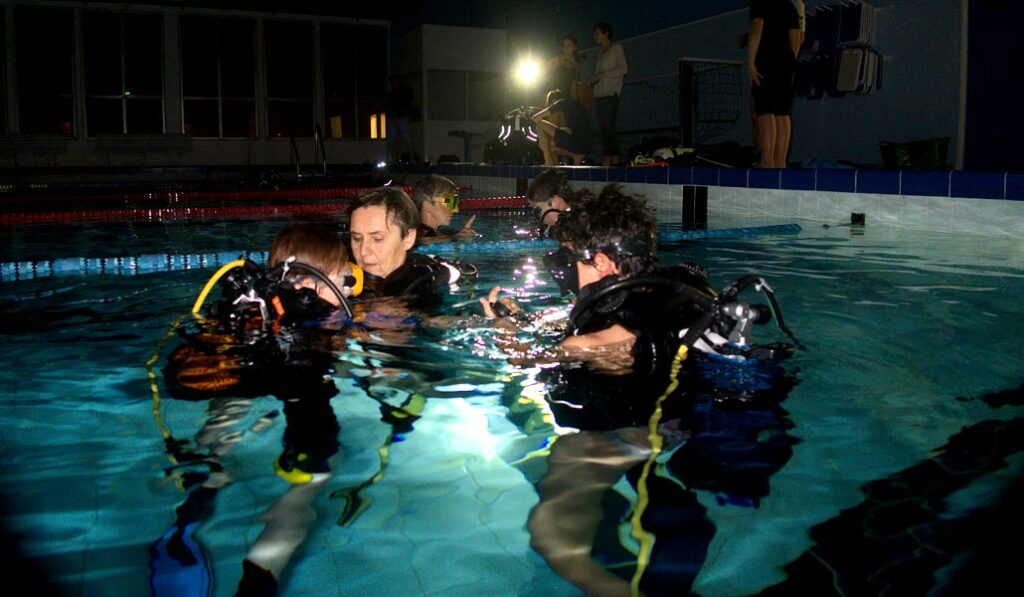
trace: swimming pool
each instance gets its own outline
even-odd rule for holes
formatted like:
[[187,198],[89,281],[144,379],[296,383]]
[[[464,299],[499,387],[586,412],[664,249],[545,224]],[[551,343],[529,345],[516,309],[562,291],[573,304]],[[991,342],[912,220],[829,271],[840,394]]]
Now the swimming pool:
[[[986,394],[1021,386],[1024,325],[1018,309],[1024,297],[1024,247],[1019,240],[918,233],[881,227],[823,227],[806,223],[800,233],[684,241],[659,246],[662,261],[689,259],[705,264],[716,288],[750,272],[763,275],[774,285],[790,327],[806,347],[785,364],[799,381],[781,405],[793,451],[768,477],[768,494],[753,504],[710,489],[688,492],[712,526],[694,591],[708,595],[737,595],[799,587],[817,593],[832,591],[832,570],[848,592],[878,592],[871,579],[923,594],[931,581],[947,587],[985,537],[972,537],[961,528],[996,507],[1021,474],[1020,442],[998,441],[1020,428],[1020,407],[979,399]],[[4,361],[0,368],[5,526],[21,539],[22,552],[46,572],[59,592],[74,594],[146,594],[177,579],[220,595],[234,594],[246,555],[289,486],[273,471],[285,428],[280,400],[267,396],[207,403],[169,399],[158,370],[177,339],[164,339],[172,322],[185,313],[212,270],[198,268],[140,275],[55,275],[2,284]],[[545,447],[558,430],[533,392],[532,374],[507,365],[487,342],[487,332],[454,328],[420,333],[346,338],[335,346],[333,414],[341,431],[330,479],[312,495],[294,495],[306,535],[282,579],[285,594],[577,594],[531,548],[525,522],[538,499],[534,484],[544,475]],[[153,224],[112,224],[0,230],[4,262],[64,257],[262,251],[283,221]],[[526,244],[503,252],[459,248],[456,257],[475,263],[482,271],[476,290],[499,284],[536,303],[554,303],[554,285],[535,273],[534,252]],[[226,475],[202,496],[186,483],[188,473],[207,474],[211,465],[181,458],[189,450],[214,452]],[[381,420],[383,407],[407,404],[416,394],[425,398],[411,430]],[[507,217],[480,214],[477,228],[495,235],[510,234]],[[711,221],[714,228],[787,222],[745,219]],[[479,292],[463,284],[448,306],[470,302]],[[155,354],[156,396],[145,365]],[[623,482],[615,489],[628,500],[631,487]],[[780,340],[769,328],[758,335]]]

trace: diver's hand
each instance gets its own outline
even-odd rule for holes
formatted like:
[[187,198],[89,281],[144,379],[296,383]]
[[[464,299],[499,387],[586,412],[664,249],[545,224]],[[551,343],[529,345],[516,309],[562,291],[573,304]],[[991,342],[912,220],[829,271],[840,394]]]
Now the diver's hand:
[[474,238],[480,235],[471,228],[475,220],[476,215],[472,215],[469,219],[465,224],[459,231],[455,233],[455,236],[461,238]]
[[490,292],[488,297],[479,299],[483,309],[485,317],[489,319],[494,319],[500,317],[506,317],[512,314],[522,312],[522,309],[513,299],[506,297],[499,300],[500,287],[496,286]]

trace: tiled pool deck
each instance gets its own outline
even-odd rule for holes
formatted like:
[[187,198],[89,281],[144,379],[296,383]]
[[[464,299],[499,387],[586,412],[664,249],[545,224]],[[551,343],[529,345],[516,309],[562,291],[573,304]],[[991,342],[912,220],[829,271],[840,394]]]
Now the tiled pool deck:
[[[623,183],[628,191],[645,196],[656,205],[659,221],[669,223],[681,221],[683,187],[708,186],[708,211],[710,215],[742,215],[772,217],[828,223],[849,222],[851,212],[864,213],[868,223],[917,230],[1024,238],[1024,173],[1007,173],[824,169],[763,170],[704,167],[672,168],[659,167],[631,168],[564,167],[574,187],[597,189],[610,182]],[[405,170],[409,175],[432,171],[450,177],[461,186],[471,188],[467,195],[477,197],[515,195],[523,180],[530,180],[545,169],[537,166],[492,166],[468,164],[442,164],[433,168],[424,167]]]

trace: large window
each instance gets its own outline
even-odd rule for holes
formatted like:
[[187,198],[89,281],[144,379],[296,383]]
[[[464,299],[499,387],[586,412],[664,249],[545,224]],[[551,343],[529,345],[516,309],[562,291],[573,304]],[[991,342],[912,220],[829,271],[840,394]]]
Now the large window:
[[73,86],[74,24],[72,11],[65,9],[42,8],[18,6],[15,13],[16,32],[15,36],[16,46],[19,132],[30,134],[58,134],[72,136],[74,132]]
[[266,52],[268,133],[270,137],[312,137],[314,128],[312,23],[304,21],[267,21],[265,27],[265,44]]
[[371,138],[371,118],[383,111],[383,105],[387,90],[387,29],[381,26],[326,23],[321,26],[321,61],[323,74],[325,119],[328,129],[328,136],[342,138]]
[[102,134],[151,134],[164,132],[163,116],[162,17],[158,15],[132,14],[119,14],[89,11],[85,13],[84,32],[87,135],[91,137]]
[[183,107],[185,134],[195,137],[256,137],[256,104],[255,100],[256,78],[254,23],[252,19],[221,19],[209,17],[184,17],[181,22]]
[[[154,9],[153,13],[127,4],[98,6],[91,2],[76,8],[49,1],[40,3],[18,2],[12,12],[0,10],[0,36],[6,33],[2,21],[5,15],[13,15],[12,39],[0,40],[0,52],[11,51],[15,60],[14,69],[0,69],[0,89],[6,88],[2,77],[13,77],[14,98],[0,93],[0,113],[16,116],[0,122],[0,131],[73,136],[154,135],[168,133],[167,122],[180,123],[186,135],[197,138],[266,138],[311,137],[318,122],[327,138],[366,139],[383,134],[381,117],[388,88],[388,27],[382,23],[352,22],[324,17],[294,18]],[[164,36],[173,30],[180,36],[169,46],[181,52],[165,55]],[[488,81],[469,81],[473,89],[492,87]],[[173,82],[174,89],[163,89],[167,81]],[[4,101],[17,102],[5,111]],[[464,88],[461,109],[466,109]],[[176,110],[167,119],[166,109]]]

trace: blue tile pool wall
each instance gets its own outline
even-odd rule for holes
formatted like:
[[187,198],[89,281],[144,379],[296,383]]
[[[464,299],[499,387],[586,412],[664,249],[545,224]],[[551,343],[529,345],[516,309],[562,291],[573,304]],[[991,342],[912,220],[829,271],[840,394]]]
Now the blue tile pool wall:
[[[1004,173],[857,170],[774,170],[699,168],[651,168],[637,169],[579,167],[565,169],[574,188],[588,188],[596,192],[610,181],[622,181],[628,192],[643,195],[653,202],[660,223],[680,222],[684,184],[708,185],[708,215],[744,215],[832,223],[848,222],[851,212],[864,213],[868,223],[917,230],[1024,238],[1024,174]],[[516,178],[531,179],[544,170],[535,166],[483,166],[452,164],[438,167],[437,172],[448,176],[467,189],[466,196],[479,197],[516,195]]]

